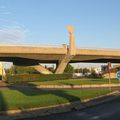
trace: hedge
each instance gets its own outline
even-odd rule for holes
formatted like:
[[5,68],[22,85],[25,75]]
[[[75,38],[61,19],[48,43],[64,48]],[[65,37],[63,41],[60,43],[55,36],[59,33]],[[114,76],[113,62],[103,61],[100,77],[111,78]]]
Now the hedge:
[[6,82],[9,83],[14,83],[12,84],[19,83],[32,82],[36,81],[34,82],[41,81],[46,81],[61,80],[68,79],[72,78],[72,74],[50,74],[46,75],[40,74],[20,74],[16,75],[7,75],[7,78]]

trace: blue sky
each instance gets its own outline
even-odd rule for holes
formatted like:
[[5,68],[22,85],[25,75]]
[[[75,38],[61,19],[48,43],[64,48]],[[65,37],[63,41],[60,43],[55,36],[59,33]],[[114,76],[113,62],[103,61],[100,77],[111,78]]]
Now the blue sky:
[[75,33],[76,43],[78,47],[85,47],[108,48],[119,48],[120,42],[120,0],[0,0],[0,42],[1,44],[12,43],[10,44],[18,43],[25,44],[23,43],[30,44],[38,44],[57,45],[70,42],[69,41],[69,35],[66,29],[66,26],[70,24],[74,26],[75,28]]

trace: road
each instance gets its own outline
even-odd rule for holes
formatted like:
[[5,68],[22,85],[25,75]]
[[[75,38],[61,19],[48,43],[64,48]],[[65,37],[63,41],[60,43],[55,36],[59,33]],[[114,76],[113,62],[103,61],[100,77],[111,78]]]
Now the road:
[[92,107],[84,109],[85,110],[75,111],[69,112],[58,114],[47,116],[34,118],[24,119],[27,120],[120,120],[120,97],[118,98],[117,99],[110,102],[99,105]]

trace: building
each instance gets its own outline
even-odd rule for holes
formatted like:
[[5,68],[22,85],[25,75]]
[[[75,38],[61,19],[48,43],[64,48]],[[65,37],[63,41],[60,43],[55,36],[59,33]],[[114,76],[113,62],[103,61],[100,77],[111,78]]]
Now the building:
[[105,78],[109,78],[109,74],[110,76],[110,78],[117,78],[117,72],[120,71],[120,66],[116,66],[118,67],[113,67],[110,71],[110,72],[106,70],[106,71],[103,72],[103,77]]

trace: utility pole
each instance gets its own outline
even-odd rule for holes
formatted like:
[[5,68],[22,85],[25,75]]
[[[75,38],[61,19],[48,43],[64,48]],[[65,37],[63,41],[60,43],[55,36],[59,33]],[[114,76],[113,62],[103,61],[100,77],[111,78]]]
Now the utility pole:
[[107,66],[109,77],[109,89],[111,92],[111,69],[112,67],[110,62],[108,62],[108,66]]

